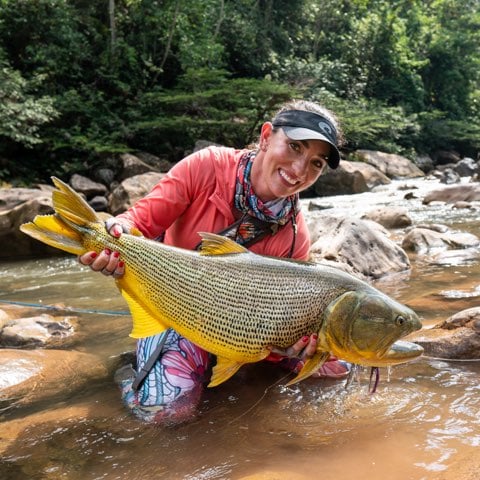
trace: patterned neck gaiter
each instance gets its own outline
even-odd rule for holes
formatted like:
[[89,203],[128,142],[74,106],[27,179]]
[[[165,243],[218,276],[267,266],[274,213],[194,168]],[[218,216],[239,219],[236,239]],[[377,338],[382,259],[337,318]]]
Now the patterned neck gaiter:
[[238,165],[234,204],[237,210],[243,214],[239,220],[222,232],[222,234],[231,238],[241,245],[250,244],[256,239],[260,239],[267,234],[275,234],[279,227],[292,220],[295,232],[296,226],[295,218],[298,206],[298,194],[290,196],[280,201],[281,205],[276,204],[275,213],[264,203],[256,196],[251,184],[251,170],[257,151],[248,151],[241,158]]

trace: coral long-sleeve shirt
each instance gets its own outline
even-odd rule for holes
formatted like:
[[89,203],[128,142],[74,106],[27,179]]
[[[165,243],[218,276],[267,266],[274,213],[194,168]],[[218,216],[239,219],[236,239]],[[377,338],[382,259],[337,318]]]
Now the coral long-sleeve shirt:
[[[194,153],[177,163],[153,189],[150,193],[140,200],[131,208],[118,216],[135,225],[145,237],[154,239],[163,237],[166,244],[188,249],[195,249],[201,239],[197,232],[218,232],[235,222],[234,211],[234,196],[238,163],[241,157],[246,151],[223,147],[210,147]],[[293,225],[289,222],[274,235],[268,235],[253,245],[249,249],[256,253],[279,257],[288,257],[294,238]],[[303,214],[299,212],[297,216],[297,234],[292,258],[307,260],[310,246],[310,238]]]

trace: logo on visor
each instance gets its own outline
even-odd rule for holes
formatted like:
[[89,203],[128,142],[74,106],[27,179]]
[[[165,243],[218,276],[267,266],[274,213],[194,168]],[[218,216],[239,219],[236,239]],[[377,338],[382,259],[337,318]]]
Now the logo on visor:
[[326,134],[331,137],[332,135],[332,130],[330,126],[326,123],[321,121],[318,124],[319,129]]

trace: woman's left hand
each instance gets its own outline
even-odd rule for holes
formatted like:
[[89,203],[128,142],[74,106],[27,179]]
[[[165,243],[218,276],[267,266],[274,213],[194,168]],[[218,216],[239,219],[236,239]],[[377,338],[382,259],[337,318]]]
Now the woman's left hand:
[[304,361],[310,358],[312,358],[316,351],[317,347],[318,338],[317,334],[311,334],[310,336],[306,335],[300,339],[293,345],[285,349],[283,349],[273,346],[270,347],[271,352],[267,360],[272,361],[276,357],[280,359],[283,357],[298,358]]

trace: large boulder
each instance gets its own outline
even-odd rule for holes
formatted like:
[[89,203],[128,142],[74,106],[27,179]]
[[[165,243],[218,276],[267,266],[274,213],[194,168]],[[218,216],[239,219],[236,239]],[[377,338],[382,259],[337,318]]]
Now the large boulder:
[[360,160],[375,167],[389,178],[409,178],[422,177],[426,174],[419,168],[410,160],[402,156],[394,154],[390,154],[378,151],[366,150],[357,150],[354,155]]
[[430,356],[448,359],[480,359],[480,307],[473,307],[457,313],[446,320],[429,329],[424,329],[410,337],[410,339],[424,348],[425,354]]
[[48,188],[35,189],[15,188],[9,188],[5,189],[0,189],[0,243],[2,247],[0,250],[0,258],[16,258],[24,256],[36,256],[58,254],[58,250],[48,246],[26,235],[19,230],[21,224],[31,221],[37,215],[43,215],[53,213],[51,194],[52,189]]
[[429,192],[423,199],[423,204],[427,205],[435,201],[437,202],[454,203],[461,201],[467,202],[480,201],[480,183],[471,183],[467,184],[464,184],[446,187]]
[[388,237],[388,232],[380,225],[375,222],[347,217],[323,215],[315,217],[311,215],[308,222],[313,244],[310,251],[313,258],[318,261],[336,262],[340,268],[362,277],[376,279],[388,274],[404,271],[410,269],[410,262],[406,253]]
[[361,218],[374,221],[388,229],[403,228],[412,225],[412,220],[408,213],[407,209],[402,207],[379,207],[365,213]]
[[402,248],[408,251],[419,253],[425,253],[434,250],[446,250],[450,248],[468,248],[480,245],[480,239],[475,235],[465,232],[456,232],[448,230],[444,231],[440,231],[423,227],[416,227],[407,232],[402,241]]
[[70,338],[74,334],[73,317],[56,318],[48,314],[41,314],[35,316],[23,318],[11,319],[5,321],[2,326],[0,319],[0,345],[14,348],[37,347],[65,347],[68,343],[72,343]]
[[109,210],[113,215],[117,215],[123,212],[132,206],[137,201],[142,198],[162,179],[165,173],[149,172],[143,174],[134,176],[123,181],[118,187],[114,189],[109,198]]
[[372,166],[359,162],[353,162],[342,160],[338,168],[333,170],[329,170],[317,180],[312,189],[315,196],[343,195],[361,193],[369,191],[376,186],[388,184],[392,181],[378,170]]

